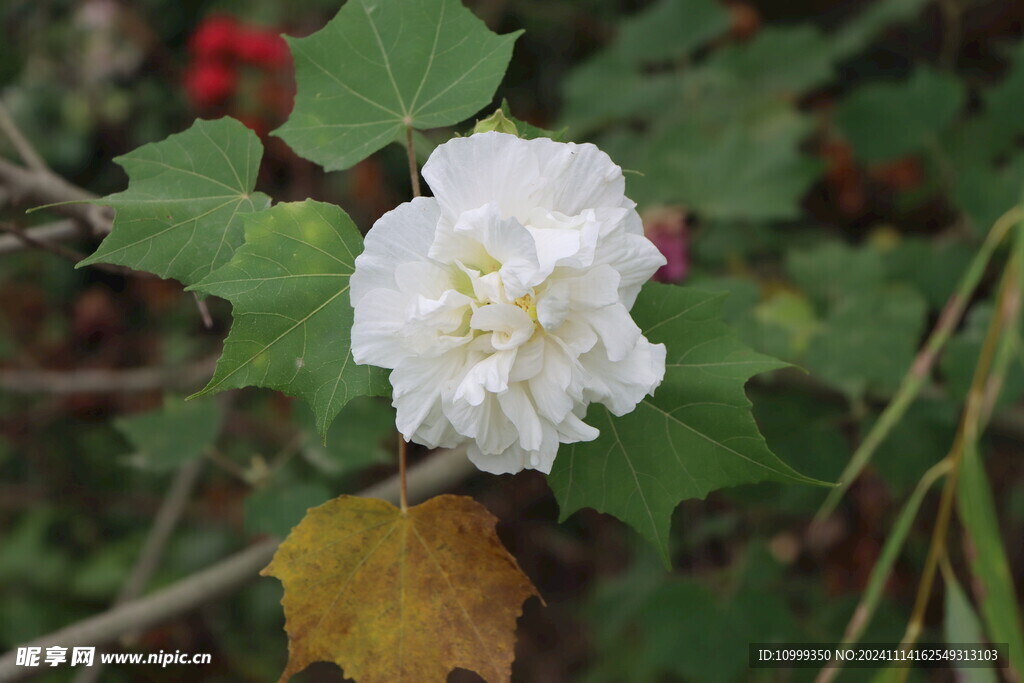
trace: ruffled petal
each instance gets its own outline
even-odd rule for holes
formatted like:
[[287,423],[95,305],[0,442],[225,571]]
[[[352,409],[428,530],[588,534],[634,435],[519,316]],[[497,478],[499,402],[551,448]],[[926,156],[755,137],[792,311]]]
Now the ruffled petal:
[[579,359],[587,375],[586,382],[587,386],[586,395],[589,400],[602,403],[614,414],[620,416],[631,412],[644,397],[653,392],[663,379],[665,370],[666,347],[662,344],[652,344],[642,337],[632,352],[621,361],[615,362],[609,360],[606,350],[600,344]]
[[463,212],[475,209],[495,201],[504,216],[512,216],[525,223],[536,206],[574,217],[588,208],[634,206],[624,195],[625,184],[621,170],[607,155],[592,144],[558,143],[544,137],[526,141],[509,134],[489,132],[451,140],[437,148],[423,168],[423,175],[441,205],[443,215],[454,222]]
[[403,331],[407,323],[409,306],[405,296],[398,292],[390,289],[375,289],[367,293],[365,297],[369,304],[356,307],[354,311],[354,322],[351,333],[351,349],[353,358],[357,364],[370,364],[386,368],[391,368],[408,354],[403,344]]
[[355,259],[355,270],[350,279],[350,299],[354,308],[369,291],[380,288],[397,289],[395,273],[403,264],[426,260],[429,248],[432,243],[440,214],[440,209],[436,200],[432,198],[417,198],[383,215],[368,233],[364,241],[364,251]]

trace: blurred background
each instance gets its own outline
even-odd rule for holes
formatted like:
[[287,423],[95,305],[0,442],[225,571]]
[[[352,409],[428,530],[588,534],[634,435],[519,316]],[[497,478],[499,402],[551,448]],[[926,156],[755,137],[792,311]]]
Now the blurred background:
[[[803,474],[834,481],[894,390],[993,221],[1020,201],[1024,184],[1024,2],[1001,0],[657,0],[469,0],[466,5],[499,34],[524,29],[499,96],[519,119],[601,145],[626,171],[648,233],[669,260],[656,279],[728,292],[727,318],[749,345],[803,367],[756,379],[747,388],[770,448]],[[98,214],[23,211],[46,201],[0,176],[0,558],[0,650],[106,610],[123,592],[168,490],[184,490],[180,514],[145,590],[166,586],[269,535],[284,535],[310,507],[394,473],[393,420],[387,400],[363,398],[346,407],[323,446],[304,406],[272,391],[243,390],[223,400],[183,404],[179,398],[205,383],[230,323],[230,306],[212,299],[206,312],[178,283],[114,268],[73,269],[73,262],[95,249]],[[473,496],[500,518],[499,534],[548,602],[528,601],[519,627],[515,681],[805,681],[817,672],[746,669],[747,641],[840,641],[902,505],[925,471],[947,454],[993,307],[993,287],[1006,255],[999,253],[920,397],[825,525],[808,530],[824,490],[767,484],[721,491],[678,507],[673,524],[672,574],[625,524],[586,509],[559,525],[557,506],[541,474],[476,475],[455,490]],[[311,197],[340,204],[363,230],[409,195],[405,152],[395,144],[346,172],[324,173],[270,134],[289,114],[294,88],[289,52],[279,34],[309,35],[336,13],[340,0],[136,0],[5,0],[0,5],[0,103],[46,165],[74,186],[101,195],[125,188],[127,178],[112,158],[187,127],[195,117],[234,116],[258,133],[267,147],[258,187],[279,201]],[[211,652],[213,664],[199,667],[108,667],[102,681],[275,681],[287,657],[279,583],[255,576],[243,586],[114,650]],[[985,463],[1017,594],[1024,590],[1024,365],[1018,344],[985,445]],[[936,495],[926,497],[862,641],[899,641],[910,613],[937,505]],[[972,612],[951,610],[938,589],[926,615],[926,640],[970,632]],[[950,570],[964,578],[967,554],[954,524]],[[337,667],[316,664],[296,680],[342,681]],[[0,134],[0,159],[22,164],[11,138]],[[953,671],[914,672],[911,681],[953,681]],[[423,153],[457,131],[443,129],[422,139]],[[74,669],[62,667],[38,680],[72,681]],[[873,672],[849,670],[839,680],[867,680]]]

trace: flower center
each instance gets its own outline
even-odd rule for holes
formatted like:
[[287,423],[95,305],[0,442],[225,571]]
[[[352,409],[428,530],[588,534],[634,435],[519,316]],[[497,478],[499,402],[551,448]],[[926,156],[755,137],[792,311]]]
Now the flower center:
[[536,303],[532,295],[528,293],[514,300],[512,303],[519,308],[528,314],[531,319],[535,322],[537,322],[537,308]]

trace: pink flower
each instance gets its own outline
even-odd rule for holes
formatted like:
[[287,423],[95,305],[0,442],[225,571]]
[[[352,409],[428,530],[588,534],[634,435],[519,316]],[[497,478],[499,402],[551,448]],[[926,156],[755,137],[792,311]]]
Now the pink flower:
[[667,283],[678,283],[686,278],[689,268],[689,223],[685,208],[677,206],[657,207],[645,211],[643,215],[644,231],[648,239],[654,243],[667,260],[666,264],[658,269],[653,277],[654,280]]

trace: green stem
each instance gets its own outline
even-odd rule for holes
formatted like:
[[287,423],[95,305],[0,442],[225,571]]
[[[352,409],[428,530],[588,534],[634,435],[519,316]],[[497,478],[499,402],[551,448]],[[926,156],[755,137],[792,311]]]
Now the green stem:
[[840,477],[836,487],[832,489],[815,516],[815,521],[819,522],[830,515],[852,483],[868,464],[875,451],[887,437],[916,398],[925,383],[940,352],[957,326],[994,252],[1011,228],[1022,216],[1021,206],[1015,206],[1000,217],[995,223],[958,284],[957,288],[946,304],[935,327],[909,369],[902,379],[895,395],[855,452]]
[[[899,514],[889,534],[879,558],[873,568],[866,589],[845,630],[842,642],[844,646],[856,644],[870,621],[879,602],[896,560],[904,544],[924,497],[938,479],[949,471],[950,463],[948,459],[944,459],[925,472]],[[835,660],[821,670],[816,678],[814,683],[830,683],[842,668],[842,662]]]
[[[929,600],[934,579],[939,563],[946,551],[946,541],[962,462],[966,449],[975,447],[980,434],[987,386],[992,378],[993,361],[1003,332],[1009,320],[1017,318],[1013,306],[1019,306],[1020,297],[1010,293],[1019,291],[1020,249],[1015,249],[1001,281],[994,315],[989,325],[972,381],[962,419],[949,456],[950,472],[944,486],[934,529],[913,610],[900,647],[905,647],[915,643],[923,627],[924,614]],[[909,670],[901,669],[897,675],[900,682],[905,681]],[[1020,241],[1024,232],[1019,231],[1015,243]]]

